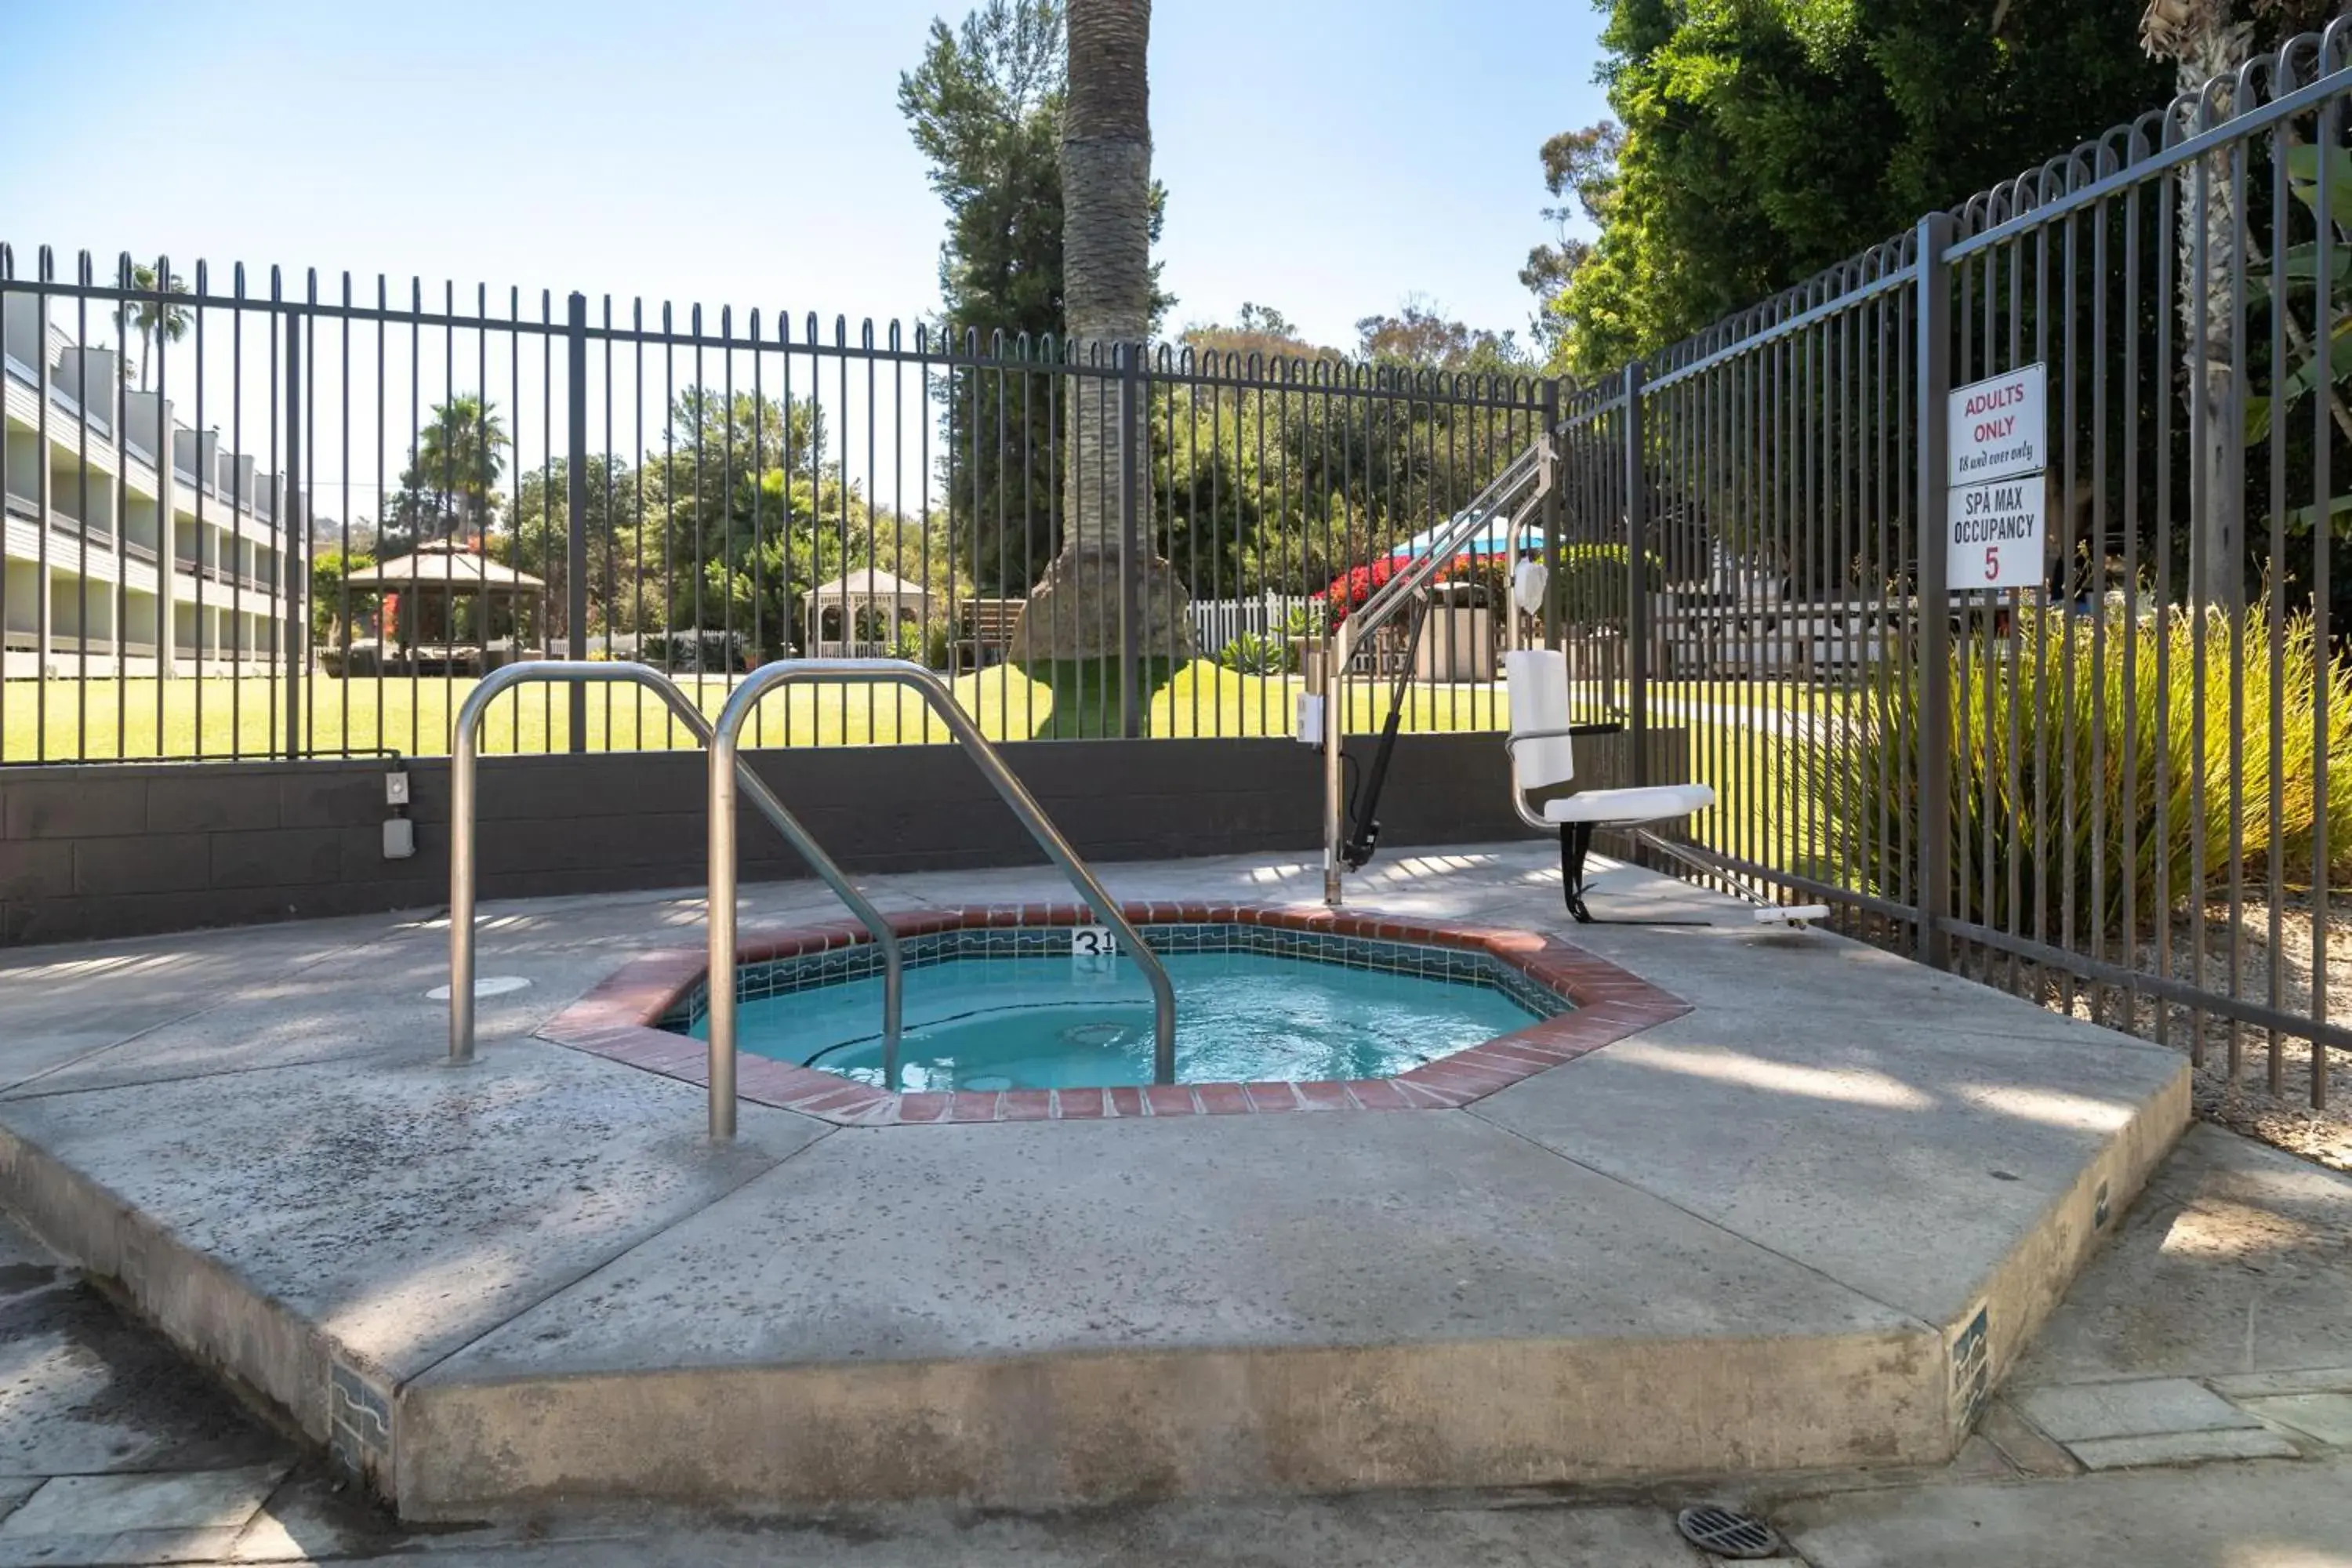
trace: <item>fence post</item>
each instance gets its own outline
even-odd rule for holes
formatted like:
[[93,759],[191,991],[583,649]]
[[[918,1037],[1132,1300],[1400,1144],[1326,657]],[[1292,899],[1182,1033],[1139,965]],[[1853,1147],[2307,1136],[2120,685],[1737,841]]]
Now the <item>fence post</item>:
[[1915,324],[1917,541],[1916,593],[1918,660],[1916,774],[1920,799],[1917,889],[1920,960],[1939,969],[1951,966],[1950,937],[1943,923],[1952,913],[1950,616],[1947,574],[1948,546],[1948,437],[1945,406],[1950,387],[1951,271],[1945,254],[1952,237],[1952,219],[1939,211],[1921,218],[1916,230]]
[[1141,419],[1141,354],[1139,343],[1118,344],[1119,377],[1118,413],[1119,416],[1120,599],[1121,733],[1130,739],[1141,735],[1139,645],[1143,612],[1138,598],[1145,564],[1139,538],[1139,509],[1137,437]]
[[[301,340],[304,316],[291,310],[285,314],[285,408],[286,463],[285,491],[280,503],[280,555],[284,564],[285,626],[283,719],[287,758],[293,760],[302,755],[301,700],[304,618],[307,615],[307,585],[299,578],[309,527],[303,501],[303,410]],[[159,432],[159,444],[170,440],[169,434]],[[231,566],[236,565],[233,534]],[[210,477],[199,473],[200,485]],[[167,450],[162,460],[172,460]]]
[[[566,570],[567,657],[575,662],[587,658],[587,418],[586,397],[587,361],[587,301],[584,294],[575,291],[568,299],[567,362],[568,388],[567,506],[569,518]],[[569,752],[584,752],[587,712],[587,689],[584,681],[568,681]]]
[[[1546,488],[1542,511],[1543,563],[1549,573],[1540,617],[1544,647],[1556,649],[1561,647],[1560,603],[1566,582],[1562,547],[1566,471],[1564,440],[1559,428],[1559,379],[1548,376],[1541,386],[1541,413]],[[1518,614],[1515,600],[1507,614]]]
[[1640,361],[1633,361],[1622,372],[1624,443],[1624,482],[1627,527],[1629,605],[1626,624],[1628,686],[1627,700],[1633,784],[1648,784],[1649,611],[1644,585],[1648,525],[1643,455],[1642,374]]

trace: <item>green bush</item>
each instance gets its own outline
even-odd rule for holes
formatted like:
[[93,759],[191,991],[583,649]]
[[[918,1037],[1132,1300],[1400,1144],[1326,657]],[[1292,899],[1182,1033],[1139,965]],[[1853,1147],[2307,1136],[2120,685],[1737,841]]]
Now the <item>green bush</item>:
[[[2244,610],[2242,622],[2179,611],[2105,628],[2096,647],[2090,620],[2056,612],[2024,614],[1989,668],[1979,641],[1964,669],[1956,649],[1950,738],[1952,843],[1921,846],[1916,790],[1901,761],[1916,710],[1916,672],[1907,661],[1885,667],[1862,718],[1824,731],[1825,848],[1831,863],[1877,868],[1871,889],[1887,897],[1916,896],[1923,847],[1956,857],[1953,913],[1970,922],[2031,931],[2038,903],[2051,941],[2121,932],[2126,887],[2142,931],[2193,896],[2191,832],[2202,826],[2207,894],[2226,883],[2235,784],[2249,879],[2265,878],[2271,845],[2280,844],[2289,882],[2307,881],[2316,838],[2325,833],[2332,863],[2352,858],[2352,805],[2340,805],[2318,823],[2315,784],[2319,694],[2325,682],[2331,798],[2352,797],[2352,671],[2318,649],[2308,617],[2288,619],[2279,659],[2270,659],[2268,606]],[[2232,744],[2232,647],[2242,662],[2242,742]],[[2275,698],[2282,763],[2275,814],[2270,772]],[[2063,931],[2063,891],[2071,872],[2075,930]],[[2195,679],[2201,637],[2205,681]]]
[[888,657],[929,666],[933,663],[930,658],[930,639],[923,626],[918,624],[900,623],[897,627],[890,640]]
[[1275,635],[1286,639],[1320,638],[1327,630],[1318,605],[1312,604],[1300,604],[1294,605],[1287,611],[1276,629]]
[[1225,668],[1243,674],[1261,676],[1285,675],[1293,672],[1293,658],[1290,644],[1274,636],[1245,633],[1230,639],[1218,652],[1217,662]]

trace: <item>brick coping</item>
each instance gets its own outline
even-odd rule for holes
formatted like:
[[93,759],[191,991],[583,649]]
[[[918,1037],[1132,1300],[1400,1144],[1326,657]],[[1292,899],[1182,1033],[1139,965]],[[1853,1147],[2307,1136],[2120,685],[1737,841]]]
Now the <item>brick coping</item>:
[[[1195,902],[1135,901],[1121,907],[1134,925],[1236,924],[1482,952],[1575,1004],[1572,1009],[1387,1079],[1181,1084],[1090,1089],[890,1092],[798,1065],[739,1052],[739,1098],[843,1125],[880,1126],[1287,1112],[1454,1109],[1690,1011],[1688,1005],[1612,963],[1544,932],[1326,910]],[[707,1045],[656,1026],[703,977],[708,961],[700,950],[667,949],[637,955],[538,1031],[540,1038],[688,1082],[708,1084]],[[1092,924],[1091,911],[1077,904],[995,904],[928,910],[888,916],[897,935],[910,938],[967,929]],[[872,940],[862,926],[843,922],[749,931],[738,945],[739,963],[753,963],[858,945]]]

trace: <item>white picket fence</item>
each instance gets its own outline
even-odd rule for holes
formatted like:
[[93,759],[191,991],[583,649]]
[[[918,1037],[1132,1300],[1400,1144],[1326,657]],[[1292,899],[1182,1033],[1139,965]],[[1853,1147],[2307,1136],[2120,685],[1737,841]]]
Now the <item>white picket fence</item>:
[[1276,632],[1294,606],[1307,603],[1304,598],[1268,595],[1246,599],[1194,599],[1190,611],[1197,648],[1211,658],[1234,637],[1248,634],[1265,636]]

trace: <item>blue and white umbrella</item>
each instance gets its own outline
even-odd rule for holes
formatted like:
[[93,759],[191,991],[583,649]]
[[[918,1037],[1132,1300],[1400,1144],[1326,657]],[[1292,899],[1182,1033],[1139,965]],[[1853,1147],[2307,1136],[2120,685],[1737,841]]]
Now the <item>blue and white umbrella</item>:
[[[1489,513],[1483,526],[1454,546],[1454,558],[1514,557],[1523,551],[1537,548],[1540,534],[1539,525],[1532,521],[1520,524],[1515,541],[1507,517]],[[1417,534],[1391,551],[1391,560],[1401,560],[1426,556],[1437,549],[1443,537],[1461,525],[1463,514],[1458,514]]]

